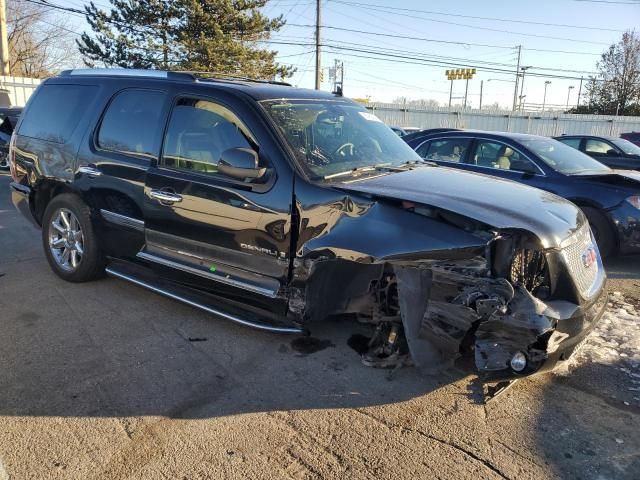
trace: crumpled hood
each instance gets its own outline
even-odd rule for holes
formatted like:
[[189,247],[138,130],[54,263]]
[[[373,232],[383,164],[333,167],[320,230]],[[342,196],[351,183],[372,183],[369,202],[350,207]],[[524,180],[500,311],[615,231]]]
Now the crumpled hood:
[[575,205],[556,195],[518,183],[490,176],[443,167],[422,167],[417,169],[362,180],[352,183],[335,185],[340,189],[371,194],[377,196],[409,201],[443,209],[477,220],[499,229],[516,228],[531,232],[538,237],[545,248],[557,247],[586,221],[584,215]]

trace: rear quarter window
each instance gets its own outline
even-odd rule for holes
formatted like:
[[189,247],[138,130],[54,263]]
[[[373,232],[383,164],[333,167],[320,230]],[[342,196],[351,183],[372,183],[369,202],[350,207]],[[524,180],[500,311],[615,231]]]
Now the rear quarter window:
[[93,103],[98,87],[90,85],[49,85],[45,84],[39,88],[25,113],[18,134],[25,136],[62,144],[68,142],[87,108]]

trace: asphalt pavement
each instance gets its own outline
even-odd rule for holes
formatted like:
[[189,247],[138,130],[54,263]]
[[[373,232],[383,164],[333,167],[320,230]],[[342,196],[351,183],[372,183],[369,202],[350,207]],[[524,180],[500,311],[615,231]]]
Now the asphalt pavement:
[[460,369],[426,377],[410,366],[394,373],[365,367],[347,342],[352,335],[367,331],[347,318],[330,321],[312,331],[321,349],[309,354],[294,337],[253,331],[110,277],[83,285],[63,282],[52,273],[43,255],[39,231],[28,224],[10,205],[7,175],[0,175],[0,480],[64,478],[82,479],[327,478],[541,479],[545,478],[640,479],[640,360],[637,343],[640,317],[640,257],[610,261],[611,289],[617,292],[602,326],[567,370],[524,379],[486,405],[479,401],[476,377]]

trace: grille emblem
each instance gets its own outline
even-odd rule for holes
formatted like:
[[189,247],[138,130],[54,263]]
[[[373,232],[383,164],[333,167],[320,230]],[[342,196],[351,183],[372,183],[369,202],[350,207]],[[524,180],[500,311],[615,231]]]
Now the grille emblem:
[[583,264],[585,268],[591,268],[597,261],[597,256],[596,251],[592,243],[584,250],[581,256]]

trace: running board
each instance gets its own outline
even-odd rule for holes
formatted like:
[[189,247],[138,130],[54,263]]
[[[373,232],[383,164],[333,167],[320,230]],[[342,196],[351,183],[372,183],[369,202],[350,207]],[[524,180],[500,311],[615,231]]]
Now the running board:
[[112,266],[108,266],[105,270],[107,274],[132,283],[145,288],[159,294],[178,301],[207,312],[245,326],[264,331],[288,334],[302,334],[303,330],[297,327],[275,326],[250,321],[211,307],[173,292],[165,288],[158,285],[154,285],[152,281],[144,281],[130,274],[119,271]]

